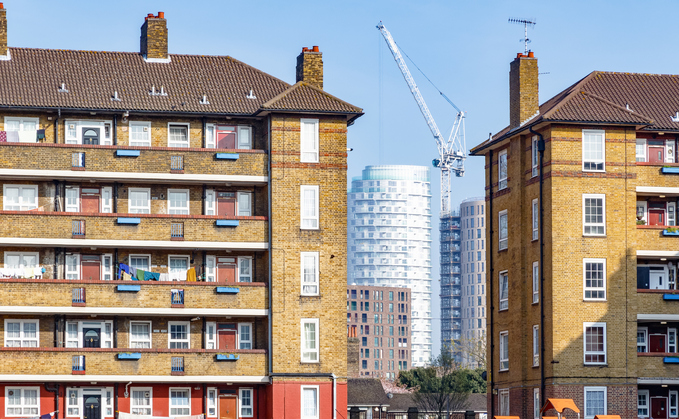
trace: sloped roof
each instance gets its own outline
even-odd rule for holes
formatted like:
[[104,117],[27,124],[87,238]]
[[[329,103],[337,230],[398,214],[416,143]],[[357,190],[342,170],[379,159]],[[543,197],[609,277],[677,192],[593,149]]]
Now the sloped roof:
[[[407,412],[409,407],[418,407],[413,398],[415,394],[393,394],[392,398],[389,401],[389,405],[388,412]],[[470,393],[464,410],[472,410],[476,412],[487,412],[487,397],[485,393]]]
[[[170,55],[170,63],[147,63],[139,53],[10,48],[11,60],[0,61],[0,106],[131,111],[253,115],[260,110],[263,104],[290,90],[301,90],[271,109],[290,110],[299,102],[308,111],[360,114],[362,110],[321,91],[311,94],[307,88],[292,89],[290,84],[227,56]],[[163,88],[167,95],[150,95],[153,85],[158,92]],[[69,93],[58,92],[62,82]],[[210,104],[199,104],[204,94]],[[117,90],[120,101],[110,100]],[[247,99],[251,89],[256,99]]]
[[286,90],[262,105],[262,109],[297,111],[311,111],[321,107],[325,110],[330,112],[349,113],[362,113],[361,109],[339,99],[310,84],[302,82],[298,82]]
[[349,378],[347,384],[348,402],[348,406],[370,406],[389,405],[389,400],[385,393],[380,380],[371,378]]
[[[559,122],[603,124],[626,124],[640,126],[649,131],[679,131],[679,118],[674,119],[679,111],[679,75],[669,75],[607,72],[595,71],[540,105],[539,114],[524,123],[519,129],[525,129],[530,126],[542,122]],[[518,130],[507,127],[474,148],[473,152]]]

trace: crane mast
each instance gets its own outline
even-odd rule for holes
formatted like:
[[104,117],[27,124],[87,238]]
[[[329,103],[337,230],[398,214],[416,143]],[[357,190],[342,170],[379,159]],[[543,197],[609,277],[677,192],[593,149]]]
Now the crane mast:
[[460,177],[464,175],[464,162],[466,158],[466,147],[464,123],[465,113],[456,106],[442,92],[441,95],[457,110],[457,115],[448,139],[444,140],[435,121],[420,92],[391,34],[381,22],[377,26],[385,40],[398,66],[434,137],[438,148],[439,158],[433,160],[433,165],[441,169],[441,217],[447,216],[450,212],[451,172]]

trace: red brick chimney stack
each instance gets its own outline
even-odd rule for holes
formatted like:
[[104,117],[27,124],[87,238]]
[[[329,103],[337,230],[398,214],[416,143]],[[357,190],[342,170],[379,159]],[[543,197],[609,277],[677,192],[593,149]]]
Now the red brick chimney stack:
[[4,9],[3,3],[0,3],[0,56],[8,56],[7,30],[7,26],[6,9]]
[[518,52],[516,59],[510,64],[510,73],[509,77],[510,89],[510,128],[518,127],[532,117],[536,115],[539,109],[538,74],[538,62],[531,50],[527,55]]
[[164,16],[164,12],[159,12],[157,16],[150,14],[146,16],[145,21],[141,28],[140,47],[140,53],[147,59],[154,59],[165,60],[169,58],[168,51],[168,37],[167,22]]
[[323,89],[323,67],[322,54],[319,50],[319,46],[314,46],[310,49],[305,46],[297,58],[296,77],[296,82],[302,81]]

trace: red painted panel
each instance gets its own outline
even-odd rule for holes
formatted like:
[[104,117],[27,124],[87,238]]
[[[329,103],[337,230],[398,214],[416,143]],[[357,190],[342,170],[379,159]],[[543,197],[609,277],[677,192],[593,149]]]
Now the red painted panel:
[[218,330],[219,344],[218,349],[236,349],[236,330]]
[[87,213],[99,213],[99,196],[91,194],[82,194],[81,198],[82,208],[82,212]]
[[664,216],[665,211],[660,209],[649,209],[649,225],[665,225]]
[[649,352],[657,352],[664,353],[666,350],[666,342],[665,344],[666,335],[651,334],[649,337]]
[[236,278],[236,263],[217,263],[217,278],[218,282],[235,282]]
[[651,419],[666,419],[668,414],[667,407],[667,399],[664,397],[651,397]]
[[[272,385],[267,387],[268,409],[271,414],[266,417],[276,418],[301,417],[301,386],[311,385],[319,387],[319,407],[320,419],[332,419],[333,393],[332,381],[315,382],[317,381],[301,382],[296,382],[276,382]],[[340,385],[338,382],[337,391],[337,397],[336,410],[344,415],[347,410],[347,399],[346,384]]]
[[97,261],[82,261],[82,278],[86,280],[97,280],[101,279],[100,269],[101,263]]
[[664,161],[664,147],[658,147],[650,146],[652,147],[648,147],[649,157],[649,162],[652,163],[663,163]]

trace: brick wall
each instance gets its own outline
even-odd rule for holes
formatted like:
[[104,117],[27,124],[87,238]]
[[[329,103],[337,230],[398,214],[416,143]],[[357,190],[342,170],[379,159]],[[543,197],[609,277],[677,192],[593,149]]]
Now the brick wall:
[[7,31],[7,24],[6,11],[4,8],[0,8],[0,55],[7,55],[8,50]]
[[313,49],[304,48],[302,52],[297,58],[296,77],[297,82],[301,81],[306,82],[323,90],[323,68],[322,53],[318,51],[318,47],[313,47]]
[[141,27],[140,50],[141,54],[146,56],[147,58],[162,59],[168,58],[168,36],[167,23],[162,14],[155,17],[147,17],[145,22]]

